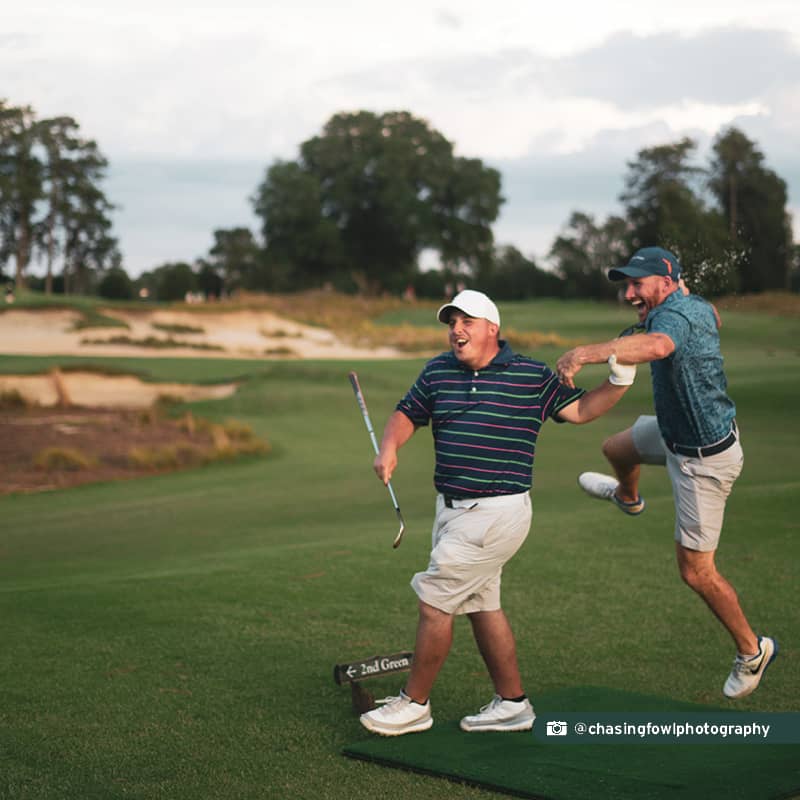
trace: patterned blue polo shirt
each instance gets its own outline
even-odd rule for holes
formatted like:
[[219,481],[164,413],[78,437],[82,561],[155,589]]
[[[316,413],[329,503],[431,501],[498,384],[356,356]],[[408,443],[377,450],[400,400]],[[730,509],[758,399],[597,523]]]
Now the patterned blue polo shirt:
[[505,341],[500,340],[501,350],[486,368],[475,371],[464,365],[450,352],[443,353],[428,362],[412,387],[396,407],[417,426],[432,424],[436,460],[434,482],[438,492],[457,497],[472,497],[520,493],[531,489],[536,442],[542,423],[585,393],[583,389],[570,389],[560,384],[556,375],[545,364],[514,353]]
[[645,322],[647,332],[665,334],[675,343],[675,351],[668,357],[651,363],[651,371],[655,408],[661,434],[666,441],[692,447],[701,447],[717,442],[729,433],[736,413],[735,405],[727,393],[727,381],[723,368],[719,334],[713,309],[709,303],[695,295],[685,296],[677,290],[663,302],[650,311]]

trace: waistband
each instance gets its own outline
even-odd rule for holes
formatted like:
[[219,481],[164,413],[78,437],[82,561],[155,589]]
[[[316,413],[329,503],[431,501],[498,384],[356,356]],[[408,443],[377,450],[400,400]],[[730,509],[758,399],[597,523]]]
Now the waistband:
[[701,458],[713,456],[723,452],[732,446],[738,439],[738,431],[735,419],[732,423],[731,430],[727,436],[715,443],[701,447],[691,447],[669,442],[665,442],[668,449],[674,453],[690,457]]
[[446,507],[449,508],[458,508],[465,505],[474,504],[481,502],[502,500],[522,496],[529,492],[525,492],[508,494],[488,495],[480,495],[458,496],[441,493]]

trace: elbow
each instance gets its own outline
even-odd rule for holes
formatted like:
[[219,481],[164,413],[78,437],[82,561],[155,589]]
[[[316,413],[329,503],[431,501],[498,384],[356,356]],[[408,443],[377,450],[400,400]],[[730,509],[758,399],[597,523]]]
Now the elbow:
[[659,335],[652,344],[652,360],[658,360],[666,358],[674,352],[675,346],[671,339],[666,336]]

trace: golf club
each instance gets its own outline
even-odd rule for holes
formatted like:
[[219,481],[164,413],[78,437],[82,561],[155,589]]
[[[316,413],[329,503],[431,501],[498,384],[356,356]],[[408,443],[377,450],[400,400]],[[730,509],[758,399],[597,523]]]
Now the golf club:
[[[349,378],[359,406],[376,455],[379,453],[379,448],[362,391],[359,383],[357,374],[353,370],[349,374]],[[392,487],[391,482],[387,482],[387,487],[400,524],[400,528],[393,541],[393,548],[397,548],[403,536],[405,525],[396,496]]]

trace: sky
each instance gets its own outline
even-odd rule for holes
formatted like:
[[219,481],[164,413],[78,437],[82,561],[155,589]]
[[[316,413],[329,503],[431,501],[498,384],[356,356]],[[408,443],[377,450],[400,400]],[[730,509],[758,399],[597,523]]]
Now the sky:
[[565,3],[513,0],[405,0],[391,4],[375,0],[265,0],[232,4],[159,2],[50,3],[12,4],[4,0],[0,30],[0,97],[15,106],[31,105],[39,118],[65,114],[78,120],[83,137],[95,140],[110,163],[104,191],[116,208],[113,219],[125,267],[132,276],[169,261],[192,261],[209,253],[215,229],[243,226],[260,231],[249,201],[273,161],[296,159],[300,143],[318,133],[335,112],[404,110],[422,118],[453,143],[456,155],[479,159],[501,171],[504,206],[493,228],[497,245],[513,245],[545,267],[547,252],[575,209],[594,215],[598,222],[617,212],[627,166],[641,149],[692,137],[698,144],[697,163],[706,163],[714,136],[735,124],[761,149],[767,165],[787,182],[796,240],[800,235],[800,24],[796,0],[575,0]]

